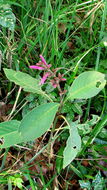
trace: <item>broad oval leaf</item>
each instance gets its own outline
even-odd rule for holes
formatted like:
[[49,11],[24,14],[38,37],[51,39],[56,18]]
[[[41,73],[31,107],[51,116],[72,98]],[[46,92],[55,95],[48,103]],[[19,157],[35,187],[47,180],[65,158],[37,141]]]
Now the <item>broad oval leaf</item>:
[[13,31],[15,26],[16,19],[14,13],[13,15],[12,9],[11,9],[9,4],[5,4],[1,2],[0,5],[0,26],[1,24],[4,28],[5,27],[9,28],[9,30]]
[[58,109],[59,105],[58,103],[46,103],[48,104],[44,104],[39,106],[35,108],[31,111],[22,119],[21,124],[19,128],[19,130],[24,140],[24,141],[28,141],[33,140],[39,137],[45,133],[50,127],[54,119],[56,113]]
[[4,71],[8,79],[16,84],[20,86],[24,89],[24,91],[35,93],[40,94],[44,96],[48,99],[51,100],[51,98],[46,94],[44,93],[46,92],[42,91],[41,86],[40,88],[39,82],[38,80],[32,77],[28,74],[18,71],[15,71],[11,69],[4,69]]
[[97,95],[104,87],[106,83],[105,76],[105,75],[99,72],[95,71],[86,71],[88,72],[84,72],[77,77],[74,81],[69,90],[66,100],[69,99],[73,100],[74,99],[85,99],[90,98]]
[[68,165],[73,161],[77,154],[80,150],[81,146],[81,139],[78,133],[78,130],[75,123],[74,124],[72,121],[71,126],[69,130],[70,136],[68,138],[65,149],[64,148],[63,157],[64,157],[63,160],[63,168],[64,168]]
[[21,135],[18,131],[19,130],[20,122],[21,121],[14,120],[10,120],[12,121],[8,121],[0,123],[0,148],[6,148],[14,145],[15,144],[23,142]]

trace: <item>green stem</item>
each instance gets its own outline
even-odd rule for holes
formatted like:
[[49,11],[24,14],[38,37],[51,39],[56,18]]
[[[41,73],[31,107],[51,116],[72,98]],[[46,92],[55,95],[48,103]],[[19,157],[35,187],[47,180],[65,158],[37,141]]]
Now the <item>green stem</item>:
[[8,152],[9,148],[7,148],[4,154],[4,156],[2,160],[2,165],[1,163],[0,171],[2,171],[2,169],[3,169],[5,165],[6,159]]

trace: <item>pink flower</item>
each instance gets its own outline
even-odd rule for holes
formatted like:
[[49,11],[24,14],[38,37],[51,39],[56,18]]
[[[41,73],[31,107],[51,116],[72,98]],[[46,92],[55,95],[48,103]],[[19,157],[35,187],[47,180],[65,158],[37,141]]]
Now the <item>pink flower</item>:
[[66,81],[66,78],[63,78],[63,74],[60,74],[59,72],[58,77],[59,81]]
[[42,62],[43,63],[45,64],[43,65],[47,65],[46,61],[42,55],[40,55],[40,58]]
[[44,68],[39,66],[31,65],[33,66],[29,66],[29,68],[40,70],[44,70]]
[[66,81],[66,78],[61,78],[61,81]]
[[40,61],[34,65],[28,66],[32,69],[42,70],[46,71],[43,75],[42,79],[41,77],[40,85],[44,84],[48,77],[50,77],[51,80],[50,81],[53,87],[55,88],[59,86],[61,81],[67,81],[65,80],[67,79],[62,77],[65,75],[58,73],[58,76],[56,76],[56,72],[57,72],[59,68],[57,68],[51,71],[50,69],[51,65],[52,64],[47,64],[46,60],[45,59],[41,54],[40,57],[41,61]]
[[46,80],[50,74],[48,71],[47,73],[45,73],[41,79],[41,80],[40,84],[44,84]]
[[54,88],[58,87],[59,83],[62,81],[66,81],[66,78],[63,78],[63,74],[60,74],[59,72],[58,77],[53,77],[55,78],[50,81],[52,85]]
[[41,54],[40,57],[41,61],[38,63],[35,64],[37,65],[33,65],[29,66],[30,68],[40,70],[46,70],[50,68],[51,66],[51,64],[47,64],[43,56]]

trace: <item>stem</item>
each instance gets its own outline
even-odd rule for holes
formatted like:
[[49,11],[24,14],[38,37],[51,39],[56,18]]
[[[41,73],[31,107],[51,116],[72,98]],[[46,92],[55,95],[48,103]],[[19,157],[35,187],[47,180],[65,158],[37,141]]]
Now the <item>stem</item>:
[[49,163],[50,161],[51,157],[52,159],[53,151],[52,152],[54,141],[51,142],[52,137],[53,139],[53,134],[56,126],[57,120],[58,122],[58,118],[57,115],[54,121],[53,126],[52,128],[50,137],[48,143],[49,143],[48,148],[48,152],[50,152],[49,159]]
[[26,161],[26,165],[31,163],[44,151],[49,145],[50,144],[56,140],[60,135],[62,132],[62,130],[59,134],[51,139],[50,138],[50,142],[44,146],[41,150],[36,153],[33,158],[31,158],[27,163]]
[[13,108],[7,120],[11,120],[10,119],[16,108],[17,103],[22,89],[20,86],[18,92],[15,103],[14,104]]
[[2,160],[2,163],[0,169],[0,173],[4,167],[6,160],[6,159],[8,152],[9,148],[7,148],[4,154],[4,156]]

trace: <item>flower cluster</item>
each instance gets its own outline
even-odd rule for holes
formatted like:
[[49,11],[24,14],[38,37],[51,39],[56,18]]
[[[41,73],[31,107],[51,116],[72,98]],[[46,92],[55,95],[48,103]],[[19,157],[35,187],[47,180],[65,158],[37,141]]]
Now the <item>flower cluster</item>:
[[[58,68],[51,70],[50,67],[51,69],[51,64],[47,64],[47,63],[43,56],[41,55],[40,54],[40,59],[42,60],[37,63],[35,64],[37,65],[31,65],[30,68],[32,69],[43,70],[44,72],[43,77],[41,79],[40,83],[41,85],[44,84],[47,79],[48,78],[49,78],[51,83],[54,88],[58,87],[59,88],[60,88],[59,83],[62,81],[67,81],[65,80],[67,79],[63,78],[63,74],[58,73],[58,77],[57,74]],[[61,89],[60,92],[62,92]]]

